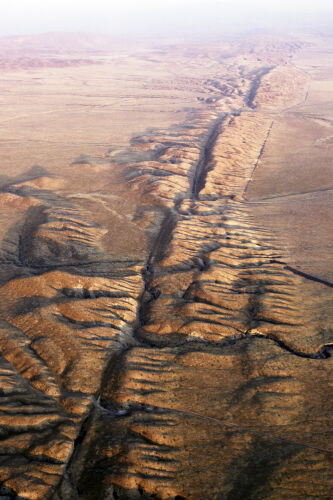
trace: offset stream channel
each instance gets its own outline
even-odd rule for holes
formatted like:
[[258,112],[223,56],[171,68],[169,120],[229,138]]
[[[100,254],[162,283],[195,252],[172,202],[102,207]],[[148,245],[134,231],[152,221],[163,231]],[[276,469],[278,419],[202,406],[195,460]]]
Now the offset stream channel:
[[[119,351],[111,353],[102,381],[100,391],[93,396],[90,413],[86,418],[75,441],[72,455],[58,493],[54,496],[54,500],[60,500],[65,491],[70,491],[75,499],[81,498],[85,482],[84,478],[89,472],[86,439],[102,443],[113,430],[113,422],[121,422],[136,415],[146,415],[150,418],[183,416],[187,418],[190,416],[213,422],[220,426],[263,437],[278,443],[328,454],[333,452],[320,447],[276,435],[272,432],[260,431],[249,425],[240,425],[227,419],[216,418],[196,411],[152,405],[144,400],[139,404],[134,401],[127,401],[125,405],[114,400],[112,392],[107,396],[103,394],[105,385],[111,385],[118,392],[128,357],[137,350],[144,349],[148,357],[150,352],[163,354],[166,349],[180,349],[183,354],[206,352],[221,354],[227,349],[235,348],[243,342],[266,342],[274,345],[289,355],[309,360],[324,361],[330,358],[331,344],[325,344],[312,353],[305,352],[292,346],[275,334],[266,334],[244,326],[243,331],[226,337],[219,343],[211,342],[206,339],[174,337],[147,334],[145,327],[149,323],[154,305],[164,298],[163,286],[159,286],[160,279],[169,276],[171,284],[176,275],[184,269],[192,270],[194,280],[183,294],[182,304],[191,303],[191,287],[205,279],[205,273],[210,271],[210,250],[203,252],[198,244],[193,263],[169,268],[162,265],[169,253],[177,251],[177,243],[173,243],[174,234],[179,224],[183,224],[189,219],[195,221],[198,216],[193,203],[208,207],[213,203],[216,207],[229,204],[229,208],[219,208],[223,221],[228,221],[228,210],[232,212],[234,203],[231,197],[221,203],[217,200],[200,201],[200,191],[205,187],[206,177],[209,171],[214,168],[213,153],[218,138],[222,132],[222,126],[228,114],[221,114],[211,125],[201,146],[199,158],[194,164],[188,175],[189,183],[189,195],[185,192],[176,192],[174,207],[158,208],[159,217],[163,213],[157,234],[151,243],[151,248],[142,274],[144,287],[138,303],[136,324],[130,325],[129,332],[124,337]],[[112,499],[128,498],[129,492],[121,486],[114,486]],[[95,428],[100,420],[110,427],[100,437]],[[279,266],[289,272],[288,267],[282,262],[269,258],[268,266]],[[245,255],[237,261],[241,270],[247,271]],[[211,246],[213,252],[223,247],[217,239]],[[192,207],[188,215],[184,215],[182,207],[184,203]],[[197,303],[204,307],[214,305],[197,298]],[[272,122],[261,148],[262,153],[272,126]],[[248,309],[257,295],[250,294]],[[238,248],[246,248],[245,239]],[[267,274],[267,271],[260,263],[258,267]],[[244,226],[244,236],[251,229]],[[233,238],[232,233],[227,233],[226,238]],[[207,325],[211,320],[207,313],[206,319]],[[217,225],[227,228],[227,223]],[[246,288],[238,293],[248,293]],[[170,479],[166,476],[166,488]],[[185,498],[177,494],[174,498]],[[147,392],[152,395],[155,389]],[[253,314],[258,315],[259,309]],[[218,320],[215,327],[219,328]],[[222,241],[227,241],[224,235]],[[148,475],[143,477],[148,481]],[[174,319],[170,317],[171,324]]]
[[[330,238],[324,216],[317,228],[321,235],[310,241],[312,228],[328,208],[330,180],[323,160],[330,146],[330,107],[325,95],[331,84],[328,62],[331,41],[310,38],[252,36],[219,42],[148,44],[103,47],[103,53],[86,50],[102,43],[85,36],[65,37],[65,49],[59,54],[62,37],[46,36],[29,59],[31,40],[5,40],[9,51],[1,71],[20,71],[20,78],[3,77],[3,114],[11,115],[14,95],[20,96],[17,115],[23,117],[4,129],[3,158],[0,182],[1,247],[0,252],[0,498],[13,500],[331,500],[333,488],[332,459],[333,388],[329,378],[333,367],[333,286],[316,245],[322,250]],[[57,120],[43,120],[44,135],[28,109],[57,106]],[[312,254],[314,261],[305,264],[301,254]],[[311,181],[308,173],[317,167],[319,176]],[[62,123],[66,123],[67,137],[62,137]]]

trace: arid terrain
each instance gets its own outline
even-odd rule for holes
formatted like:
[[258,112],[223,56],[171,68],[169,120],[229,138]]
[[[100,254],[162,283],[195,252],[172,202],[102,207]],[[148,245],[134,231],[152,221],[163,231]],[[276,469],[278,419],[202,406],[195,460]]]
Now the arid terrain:
[[333,306],[333,38],[307,35],[287,36],[250,35],[213,43],[154,41],[127,42],[83,34],[50,33],[46,35],[0,38],[0,233],[1,237],[0,296],[0,498],[30,500],[114,500],[118,499],[203,500],[331,500],[333,496],[333,386],[332,382]]

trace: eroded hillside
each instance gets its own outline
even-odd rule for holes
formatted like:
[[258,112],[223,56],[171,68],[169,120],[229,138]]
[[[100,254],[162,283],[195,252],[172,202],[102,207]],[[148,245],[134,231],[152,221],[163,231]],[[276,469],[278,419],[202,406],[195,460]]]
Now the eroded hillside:
[[[6,63],[1,84],[7,91],[0,120],[4,143],[0,187],[1,269],[0,273],[1,427],[0,492],[3,498],[40,499],[240,499],[265,500],[317,498],[330,500],[333,491],[331,414],[332,408],[331,368],[333,280],[322,272],[324,255],[314,251],[310,265],[303,257],[307,231],[299,231],[299,218],[314,195],[329,187],[331,170],[316,173],[315,152],[312,161],[312,182],[300,159],[308,154],[297,135],[312,133],[318,147],[327,148],[333,121],[333,101],[322,110],[323,96],[332,91],[333,58],[320,62],[321,40],[288,40],[258,37],[208,45],[142,45],[109,49],[88,38],[71,51],[60,36],[51,40],[32,74],[17,69],[17,44],[11,65]],[[329,225],[320,221],[328,202],[320,197],[308,220],[330,247]],[[284,173],[289,168],[291,180],[269,181],[271,171]],[[308,118],[326,126],[309,131]],[[286,125],[296,134],[286,141]],[[52,64],[52,57],[73,62]],[[288,149],[297,158],[287,164]],[[321,174],[322,184],[317,190],[316,180]],[[301,189],[289,192],[292,183]]]

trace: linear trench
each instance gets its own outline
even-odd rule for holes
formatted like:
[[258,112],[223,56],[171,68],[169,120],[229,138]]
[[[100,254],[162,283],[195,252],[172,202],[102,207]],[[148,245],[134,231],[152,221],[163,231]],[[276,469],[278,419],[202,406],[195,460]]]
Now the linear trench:
[[[153,243],[144,268],[142,272],[143,280],[143,291],[138,302],[137,315],[137,323],[133,331],[133,338],[138,346],[142,346],[158,348],[158,345],[152,345],[140,336],[140,330],[146,323],[151,303],[159,298],[160,291],[152,286],[155,275],[155,268],[162,259],[172,239],[173,233],[179,219],[179,201],[187,198],[187,193],[180,193],[176,200],[173,208],[165,208],[161,224]],[[213,123],[207,134],[206,139],[202,145],[199,159],[192,169],[189,175],[189,198],[193,200],[199,200],[201,190],[205,187],[206,177],[212,167],[213,151],[225,120],[228,114],[221,114]],[[103,411],[110,414],[114,419],[123,414],[121,407],[112,411],[103,407],[99,401],[99,397],[97,393],[92,399],[91,409],[82,426],[74,445],[73,451],[64,474],[64,478],[70,476],[73,489],[75,485],[75,481],[71,471],[74,463],[80,452],[79,449],[87,433],[94,416],[95,412]],[[325,345],[317,353],[309,354],[294,351],[282,342],[275,338],[262,335],[253,335],[249,333],[246,337],[260,338],[275,342],[279,347],[293,355],[305,358],[324,360],[330,357],[331,346]],[[127,347],[111,356],[105,370],[105,375],[120,369],[120,360],[131,347]],[[271,68],[254,80],[251,92],[247,105],[251,107],[262,78]],[[259,159],[262,154],[274,122],[272,122],[260,152]],[[192,412],[187,412],[202,418],[210,418],[210,417]],[[293,442],[296,446],[312,448],[305,444]],[[332,453],[331,451],[314,448],[324,453]],[[257,432],[248,428],[243,428],[249,432]],[[243,193],[245,194],[248,186],[249,181]],[[224,423],[236,427],[233,423]],[[208,345],[208,342],[203,342],[202,345]],[[102,390],[103,382],[100,389]]]

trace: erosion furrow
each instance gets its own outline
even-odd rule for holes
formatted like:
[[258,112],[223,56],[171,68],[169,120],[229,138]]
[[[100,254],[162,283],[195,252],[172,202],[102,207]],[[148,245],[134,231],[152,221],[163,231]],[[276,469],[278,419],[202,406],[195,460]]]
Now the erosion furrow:
[[[273,235],[250,210],[246,197],[248,186],[261,168],[281,114],[302,96],[307,78],[291,65],[289,55],[281,59],[274,43],[264,56],[253,42],[250,51],[236,58],[228,54],[226,65],[209,54],[209,75],[195,81],[195,107],[188,107],[185,120],[172,126],[158,125],[132,137],[127,147],[111,147],[104,158],[82,155],[70,165],[68,179],[57,178],[38,166],[24,174],[0,177],[0,202],[18,208],[6,229],[0,251],[0,349],[0,423],[0,496],[30,500],[78,500],[147,498],[189,500],[263,500],[317,498],[328,500],[327,494],[333,487],[333,476],[328,472],[333,448],[330,426],[333,403],[329,374],[333,364],[332,283],[290,267],[285,243]],[[151,63],[140,53],[144,64]],[[282,96],[280,86],[287,89]]]
[[190,174],[192,178],[190,182],[190,192],[193,199],[196,200],[199,198],[200,191],[204,188],[207,174],[210,168],[214,168],[211,164],[212,160],[212,152],[215,145],[218,137],[221,132],[221,126],[228,115],[222,115],[216,119],[211,128],[208,132],[207,138],[202,148],[199,159],[193,170]]

